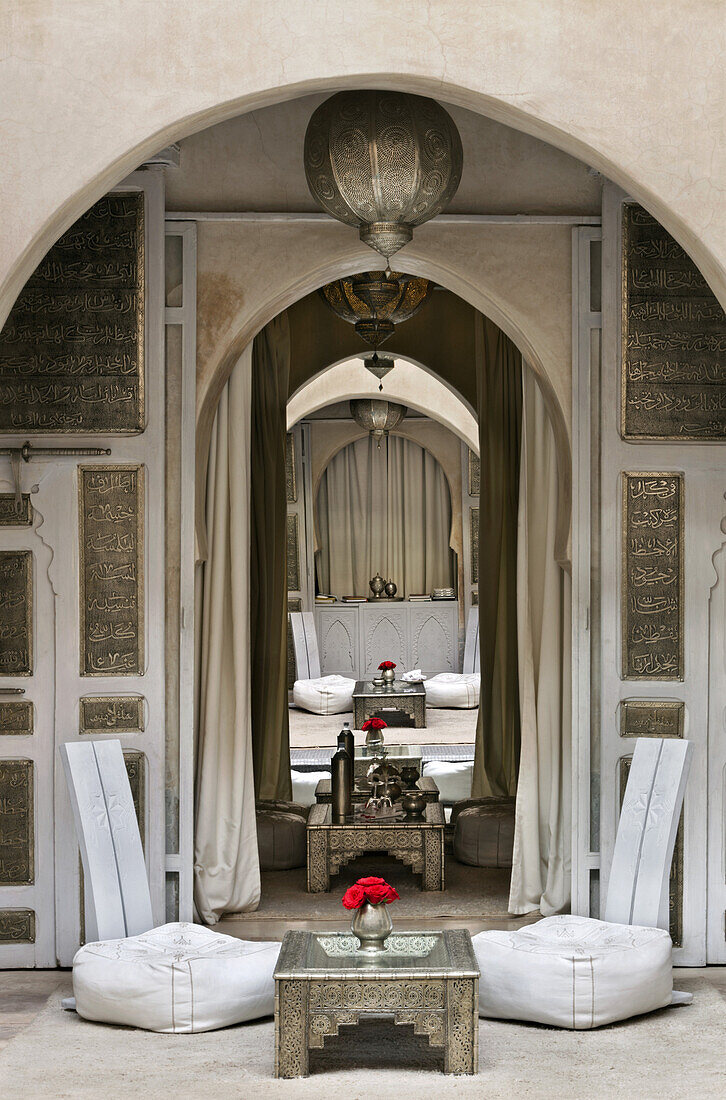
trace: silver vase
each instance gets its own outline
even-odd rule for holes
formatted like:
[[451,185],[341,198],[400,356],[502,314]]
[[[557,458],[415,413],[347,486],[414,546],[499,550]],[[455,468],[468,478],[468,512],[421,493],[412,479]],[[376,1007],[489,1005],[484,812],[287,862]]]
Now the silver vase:
[[359,941],[359,952],[369,955],[379,954],[384,951],[387,938],[391,934],[393,927],[387,904],[383,902],[376,904],[364,901],[360,907],[355,910],[351,923],[351,931]]
[[387,686],[392,686],[394,682],[395,676],[395,669],[382,669],[382,674],[384,682]]

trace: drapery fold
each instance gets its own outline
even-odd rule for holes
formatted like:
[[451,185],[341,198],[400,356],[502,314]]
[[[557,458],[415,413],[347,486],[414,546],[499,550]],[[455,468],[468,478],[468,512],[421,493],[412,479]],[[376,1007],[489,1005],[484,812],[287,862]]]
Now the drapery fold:
[[558,482],[555,440],[542,395],[531,370],[526,370],[523,379],[523,412],[517,555],[517,618],[521,728],[521,749],[515,817],[515,837],[509,908],[514,914],[539,910],[546,916],[568,909],[570,894],[570,800],[571,688],[570,579],[555,561]]
[[520,744],[517,650],[516,546],[522,398],[522,361],[520,352],[498,326],[482,315],[477,313],[475,336],[481,472],[479,516],[479,596],[481,695],[477,725],[472,790],[473,797],[513,795],[516,789]]
[[448,482],[438,461],[416,442],[391,434],[379,448],[369,435],[346,446],[332,458],[321,477],[316,503],[320,547],[316,562],[319,591],[338,595],[367,595],[369,579],[378,571],[397,582],[399,596],[425,592],[452,584],[451,533],[451,503]]
[[251,715],[255,787],[257,798],[290,800],[292,796],[290,768],[287,670],[287,610],[286,411],[290,362],[290,334],[287,316],[284,312],[275,318],[255,337],[252,352],[251,478],[250,575],[251,593],[251,643],[250,656],[252,695]]
[[207,555],[199,580],[199,656],[195,826],[194,888],[196,909],[207,924],[216,923],[225,911],[243,912],[256,909],[260,899],[260,874],[257,847],[251,731],[249,665],[250,622],[249,513],[251,373],[252,348],[246,348],[223,391],[212,430],[206,496]]

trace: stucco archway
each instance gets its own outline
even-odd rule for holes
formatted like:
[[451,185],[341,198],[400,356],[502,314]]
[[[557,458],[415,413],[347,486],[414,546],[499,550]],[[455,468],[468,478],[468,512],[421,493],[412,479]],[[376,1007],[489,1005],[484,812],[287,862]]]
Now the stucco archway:
[[[718,183],[726,174],[723,141],[723,80],[714,88],[726,32],[720,5],[703,5],[681,34],[664,35],[663,27],[682,25],[683,7],[674,0],[658,5],[621,0],[584,10],[538,0],[508,6],[492,0],[456,9],[427,5],[424,19],[418,0],[401,0],[393,20],[386,0],[372,0],[367,11],[368,25],[386,25],[386,35],[361,34],[358,9],[315,1],[286,7],[283,18],[259,0],[215,5],[213,22],[207,6],[187,3],[158,6],[135,0],[110,8],[99,0],[78,0],[71,21],[62,5],[29,6],[22,0],[6,4],[4,87],[3,159],[0,174],[5,216],[0,221],[0,323],[37,262],[60,233],[100,196],[163,145],[236,114],[307,93],[345,87],[397,87],[432,96],[487,115],[548,142],[595,167],[644,203],[689,251],[722,302],[726,305],[726,219]],[[651,54],[640,47],[646,41],[659,42]],[[638,26],[638,35],[627,34],[628,23]]]

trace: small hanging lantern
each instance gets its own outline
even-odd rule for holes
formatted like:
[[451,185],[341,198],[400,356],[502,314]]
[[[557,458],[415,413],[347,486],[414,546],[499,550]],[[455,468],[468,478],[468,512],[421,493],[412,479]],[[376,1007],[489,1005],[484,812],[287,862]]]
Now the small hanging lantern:
[[373,90],[337,92],[314,111],[305,134],[304,163],[309,190],[317,203],[337,220],[359,229],[360,239],[391,262],[389,258],[412,239],[413,229],[440,213],[449,204],[459,185],[463,163],[462,141],[452,118],[436,101],[406,93]]
[[393,357],[380,356],[374,351],[373,355],[363,357],[363,362],[365,366],[379,381],[379,391],[383,391],[383,378],[396,366]]
[[350,413],[355,422],[377,440],[377,447],[380,449],[382,439],[398,426],[407,414],[407,407],[382,400],[370,399],[358,399],[350,401]]
[[319,293],[324,301],[340,318],[353,325],[357,333],[373,348],[377,348],[393,334],[395,326],[414,316],[424,304],[433,285],[428,279],[403,274],[378,272],[366,272],[335,281],[320,288]]

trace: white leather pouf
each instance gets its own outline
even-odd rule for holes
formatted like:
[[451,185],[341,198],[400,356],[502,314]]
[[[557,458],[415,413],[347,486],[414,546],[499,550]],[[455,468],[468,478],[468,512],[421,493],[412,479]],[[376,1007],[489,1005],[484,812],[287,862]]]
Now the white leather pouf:
[[293,686],[293,700],[296,706],[315,714],[329,715],[353,711],[353,693],[356,681],[337,675],[330,675],[315,679],[297,680]]
[[570,1029],[590,1029],[670,1005],[672,994],[672,944],[669,934],[662,929],[614,924],[585,917],[564,915],[546,918],[530,926],[512,932],[500,931],[481,932],[473,937],[474,951],[481,971],[479,1014],[486,1017],[523,1020]]
[[451,806],[460,801],[471,797],[473,769],[473,762],[428,761],[423,767],[422,772],[423,776],[430,777],[436,782],[439,792],[439,801],[443,804]]
[[480,695],[480,673],[441,673],[430,678],[425,684],[426,694],[426,705],[435,708],[470,709],[478,707]]
[[86,944],[77,951],[73,963],[73,983],[77,1014],[88,1020],[170,1033],[203,1032],[274,1014],[274,987],[273,974],[280,949],[280,943],[242,941],[197,925],[179,922],[164,925],[135,937]]

